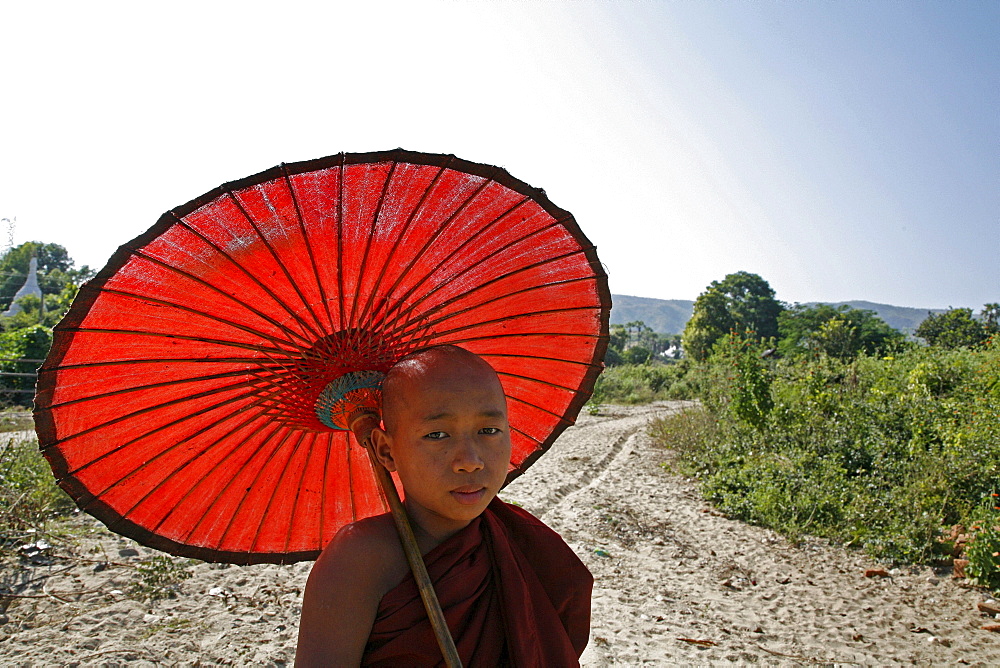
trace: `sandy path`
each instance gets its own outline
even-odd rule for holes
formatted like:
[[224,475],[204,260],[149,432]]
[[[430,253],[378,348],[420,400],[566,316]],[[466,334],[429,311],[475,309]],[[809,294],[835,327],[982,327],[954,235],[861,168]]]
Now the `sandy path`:
[[[649,418],[677,408],[677,403],[633,408],[607,408],[602,416],[586,416],[502,496],[533,511],[565,536],[596,576],[591,645],[584,657],[585,666],[756,663],[787,665],[815,663],[1000,665],[1000,634],[980,630],[989,621],[975,610],[983,595],[927,568],[893,572],[892,578],[865,579],[863,572],[876,565],[860,556],[816,542],[793,548],[770,532],[721,517],[701,501],[692,483],[668,473],[660,466],[668,454],[653,447],[644,433]],[[4,599],[0,612],[0,665],[178,665],[284,665],[292,663],[301,593],[310,565],[233,567],[163,559],[142,570],[157,553],[111,534],[85,515],[73,518],[71,536],[35,536],[55,545],[29,563],[2,563],[0,589],[22,597]],[[145,601],[138,589],[175,593],[175,597]]]
[[[667,473],[660,465],[668,454],[652,446],[643,427],[650,417],[678,407],[676,403],[629,409],[606,408],[606,416],[582,418],[568,441],[573,444],[550,453],[502,495],[539,514],[577,550],[596,576],[591,643],[583,665],[695,664],[758,663],[792,665],[814,663],[849,664],[947,664],[1000,665],[1000,635],[979,628],[988,621],[975,608],[984,595],[925,568],[892,572],[892,578],[864,578],[864,571],[878,565],[859,555],[814,541],[794,548],[770,531],[724,518],[701,500],[693,483]],[[556,480],[570,481],[562,494]]]

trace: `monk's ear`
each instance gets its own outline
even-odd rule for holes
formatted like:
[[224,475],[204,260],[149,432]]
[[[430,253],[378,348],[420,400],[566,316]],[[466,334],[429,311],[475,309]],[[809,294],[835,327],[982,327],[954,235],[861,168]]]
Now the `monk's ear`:
[[377,458],[387,470],[391,472],[396,470],[396,466],[392,454],[392,441],[391,436],[379,427],[375,427],[371,433],[371,438],[374,450]]

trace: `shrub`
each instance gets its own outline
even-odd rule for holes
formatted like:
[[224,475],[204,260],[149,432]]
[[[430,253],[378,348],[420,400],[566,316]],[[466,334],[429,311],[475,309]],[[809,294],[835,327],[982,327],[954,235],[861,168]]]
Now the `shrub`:
[[972,525],[973,534],[964,554],[969,562],[966,568],[966,572],[974,583],[987,587],[1000,594],[1000,494],[993,492],[985,500],[981,507],[976,523]]
[[14,541],[28,529],[36,527],[54,516],[71,511],[75,506],[71,499],[56,484],[50,468],[38,450],[37,441],[6,435],[0,441],[0,536],[5,542]]
[[651,433],[676,451],[680,468],[701,478],[705,495],[734,517],[767,525],[793,536],[806,532],[860,545],[878,558],[918,563],[936,559],[939,546],[935,539],[943,525],[968,524],[977,515],[982,498],[994,492],[1000,466],[1000,341],[977,349],[912,348],[884,358],[863,355],[854,359],[800,357],[772,362],[760,358],[755,347],[731,336],[706,363],[693,367],[689,373],[703,400],[704,410],[670,417],[655,424]]
[[675,386],[679,384],[684,372],[682,365],[648,363],[646,364],[626,364],[606,368],[598,378],[591,400],[595,404],[606,403],[639,404],[659,400],[678,398],[674,392]]

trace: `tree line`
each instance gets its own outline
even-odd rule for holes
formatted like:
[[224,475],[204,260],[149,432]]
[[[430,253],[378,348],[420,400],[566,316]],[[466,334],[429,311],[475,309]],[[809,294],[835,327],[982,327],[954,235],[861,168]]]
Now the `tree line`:
[[[766,280],[756,274],[740,271],[713,282],[696,299],[691,316],[682,335],[657,334],[640,321],[611,326],[609,348],[604,362],[609,366],[644,363],[652,359],[671,361],[685,357],[698,362],[706,360],[720,340],[734,332],[742,338],[771,343],[770,354],[786,357],[820,354],[840,359],[849,359],[862,354],[872,355],[887,352],[908,344],[904,334],[890,326],[873,311],[847,306],[786,304],[780,301]],[[999,331],[1000,303],[985,304],[978,318],[967,308],[953,308],[941,313],[930,313],[913,334],[928,344],[951,349],[981,345]]]

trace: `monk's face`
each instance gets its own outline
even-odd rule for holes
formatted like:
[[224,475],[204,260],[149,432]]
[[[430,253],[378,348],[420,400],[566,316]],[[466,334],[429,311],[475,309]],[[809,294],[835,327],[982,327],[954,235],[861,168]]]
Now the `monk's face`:
[[494,371],[480,358],[461,349],[430,349],[391,373],[383,388],[383,417],[386,429],[376,441],[377,450],[386,467],[397,472],[405,491],[405,504],[413,520],[430,533],[447,533],[460,529],[481,513],[498,492],[506,477],[511,447],[505,395]]

